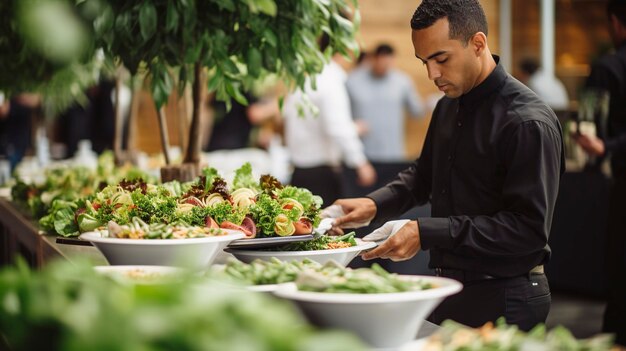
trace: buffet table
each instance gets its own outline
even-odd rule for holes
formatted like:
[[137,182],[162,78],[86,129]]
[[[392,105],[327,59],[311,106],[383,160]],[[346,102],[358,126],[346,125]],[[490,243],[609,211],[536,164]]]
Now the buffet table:
[[29,216],[20,211],[15,205],[5,199],[0,199],[0,264],[4,265],[13,264],[17,256],[21,255],[30,266],[39,268],[43,266],[52,259],[62,257],[71,261],[78,259],[88,259],[95,265],[106,265],[107,263],[105,259],[102,255],[95,247],[89,246],[60,244],[56,243],[57,236],[41,234],[35,222],[31,220]]

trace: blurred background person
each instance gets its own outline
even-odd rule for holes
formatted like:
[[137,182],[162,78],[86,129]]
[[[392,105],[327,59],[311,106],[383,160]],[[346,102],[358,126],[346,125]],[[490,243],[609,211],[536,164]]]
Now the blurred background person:
[[378,46],[372,54],[368,65],[360,65],[358,69],[353,70],[347,79],[347,87],[355,120],[359,128],[367,157],[372,163],[378,175],[378,182],[371,187],[357,190],[360,194],[349,194],[354,196],[363,194],[384,184],[408,166],[405,138],[405,111],[413,118],[422,118],[425,114],[425,109],[422,101],[415,89],[411,78],[406,74],[395,68],[395,55],[394,50],[390,45],[382,43]]
[[98,84],[88,89],[86,93],[88,100],[86,104],[82,104],[76,103],[60,115],[56,122],[56,129],[58,141],[65,145],[65,156],[70,157],[75,156],[80,140],[90,140],[93,151],[99,154],[106,150],[112,150],[115,131],[115,114],[112,96],[114,91],[115,85],[113,81],[107,80],[101,80]]
[[35,111],[40,108],[41,101],[39,95],[23,93],[4,100],[0,104],[0,157],[6,158],[9,162],[12,170],[15,167],[32,147],[33,121]]
[[279,114],[279,110],[278,105],[275,99],[259,99],[252,93],[245,94],[248,101],[248,105],[242,105],[233,99],[231,109],[227,111],[225,103],[212,98],[211,104],[211,108],[213,112],[213,123],[208,144],[205,148],[205,151],[232,150],[258,146],[252,140],[252,135],[253,129],[266,121]]
[[[363,145],[359,139],[356,127],[352,119],[350,103],[345,84],[347,76],[342,67],[336,61],[340,59],[336,54],[316,78],[316,90],[312,89],[309,80],[304,91],[299,89],[286,97],[283,108],[285,141],[294,169],[291,181],[293,185],[306,188],[323,198],[325,205],[329,205],[343,195],[341,169],[342,160],[350,167],[355,168],[359,185],[370,186],[376,182],[376,172],[363,153]],[[325,34],[320,41],[322,51],[329,45],[329,39]],[[317,114],[307,104],[311,104],[317,110]]]
[[520,81],[526,85],[532,90],[554,110],[557,111],[562,111],[567,109],[569,105],[569,99],[568,94],[564,85],[558,78],[549,76],[540,69],[538,61],[533,58],[526,58],[520,62]]
[[608,287],[607,305],[604,316],[603,332],[616,334],[616,343],[626,346],[626,98],[626,1],[610,0],[607,6],[607,10],[610,33],[616,49],[615,53],[604,56],[594,63],[585,85],[585,91],[594,91],[598,93],[608,92],[609,96],[608,120],[604,129],[604,122],[597,126],[599,137],[593,135],[581,134],[575,136],[577,142],[589,155],[601,157],[611,156],[612,181],[609,204],[606,264]]

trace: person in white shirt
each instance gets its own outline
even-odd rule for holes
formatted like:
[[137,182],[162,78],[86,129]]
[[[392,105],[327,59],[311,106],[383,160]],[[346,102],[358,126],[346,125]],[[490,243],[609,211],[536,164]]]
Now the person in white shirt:
[[[349,167],[356,169],[359,184],[370,187],[376,180],[376,172],[366,158],[352,118],[349,98],[345,85],[347,76],[344,70],[336,61],[339,57],[334,57],[317,77],[315,82],[316,90],[312,90],[310,81],[306,83],[305,90],[297,90],[286,97],[283,107],[283,116],[285,120],[285,134],[286,144],[294,170],[291,183],[293,185],[307,188],[323,198],[325,204],[330,204],[342,196],[341,183],[341,169],[342,161]],[[317,109],[317,113],[307,106],[307,99]],[[325,39],[320,46],[324,47]]]
[[532,90],[547,104],[555,111],[559,111],[566,110],[569,105],[569,98],[565,87],[561,81],[555,76],[550,76],[541,70],[536,60],[532,59],[526,59],[521,62],[520,67],[522,74],[520,77],[520,81],[528,86]]

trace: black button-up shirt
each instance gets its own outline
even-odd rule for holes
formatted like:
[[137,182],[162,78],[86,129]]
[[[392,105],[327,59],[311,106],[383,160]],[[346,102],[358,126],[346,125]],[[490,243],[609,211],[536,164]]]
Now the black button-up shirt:
[[564,170],[564,162],[561,127],[553,111],[529,89],[511,76],[499,64],[486,80],[460,98],[442,98],[434,111],[420,158],[388,185],[368,195],[378,205],[375,222],[379,223],[403,212],[416,205],[432,202],[432,218],[418,218],[422,249],[430,249],[430,268],[447,268],[467,270],[502,277],[518,276],[529,272],[534,266],[546,262],[550,253],[547,243],[561,175]]

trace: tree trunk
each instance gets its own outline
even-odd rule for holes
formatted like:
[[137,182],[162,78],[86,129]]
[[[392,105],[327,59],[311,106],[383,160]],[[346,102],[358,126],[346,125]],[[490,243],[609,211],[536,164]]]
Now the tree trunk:
[[117,74],[115,81],[115,131],[114,136],[113,145],[115,160],[116,165],[120,166],[124,163],[125,159],[122,153],[122,141],[124,125],[123,117],[122,113],[121,94],[122,83],[121,78]]
[[131,96],[131,101],[130,108],[129,119],[127,123],[128,127],[127,138],[127,151],[130,155],[131,159],[135,162],[136,152],[135,148],[136,146],[136,118],[138,114],[140,99],[140,90],[136,86],[137,84],[135,76],[131,76],[130,80]]
[[192,92],[193,104],[191,125],[189,131],[188,146],[184,162],[187,163],[192,163],[198,165],[200,161],[200,146],[201,136],[200,121],[202,82],[202,66],[198,61],[194,67],[194,81],[192,87]]
[[167,123],[166,119],[166,115],[164,106],[157,109],[158,118],[159,122],[161,141],[162,150],[165,158],[166,165],[170,165],[171,161],[169,155],[169,143]]

